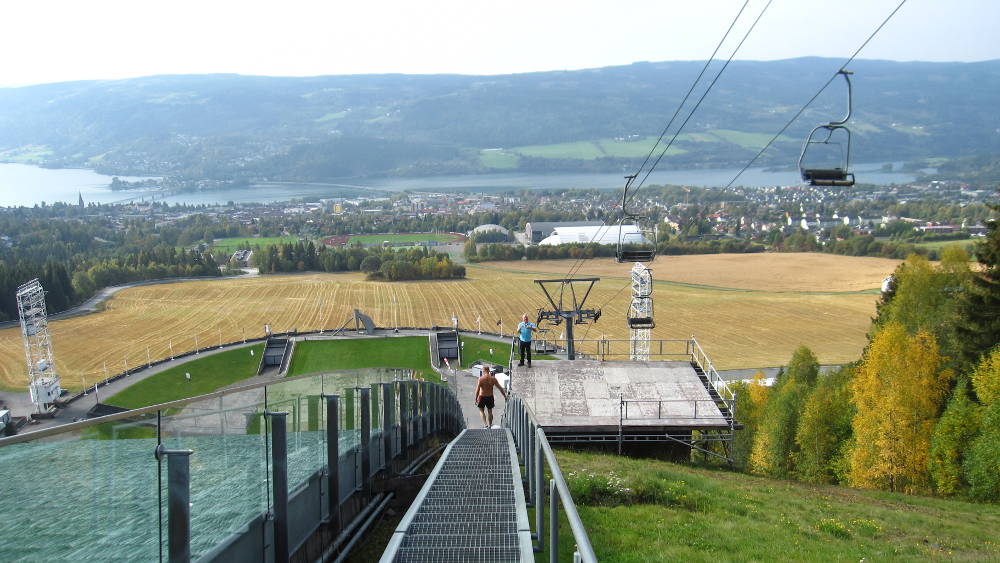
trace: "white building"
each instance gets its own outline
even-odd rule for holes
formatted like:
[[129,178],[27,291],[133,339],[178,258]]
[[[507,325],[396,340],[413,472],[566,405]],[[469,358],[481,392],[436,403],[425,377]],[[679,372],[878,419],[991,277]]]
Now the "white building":
[[[601,225],[597,226],[556,227],[551,235],[540,241],[538,245],[555,245],[571,243],[617,244],[619,240],[619,225]],[[622,243],[631,244],[653,244],[650,240],[644,236],[637,225],[621,225]]]

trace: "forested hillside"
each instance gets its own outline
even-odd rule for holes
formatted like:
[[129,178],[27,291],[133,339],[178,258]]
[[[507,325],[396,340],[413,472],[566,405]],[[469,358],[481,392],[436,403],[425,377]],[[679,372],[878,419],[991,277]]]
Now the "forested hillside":
[[1000,347],[1000,225],[991,220],[989,236],[975,249],[980,268],[970,269],[967,255],[957,247],[945,251],[940,263],[935,265],[914,254],[896,270],[888,290],[882,296],[863,357],[831,374],[820,375],[816,356],[806,347],[799,348],[771,387],[763,386],[761,376],[738,392],[737,412],[745,428],[737,434],[733,455],[739,467],[762,475],[909,493],[967,497],[983,501],[1000,502]]
[[[289,78],[227,75],[161,76],[123,80],[74,82],[0,89],[0,160],[41,162],[51,166],[86,166],[114,174],[168,174],[194,177],[311,180],[350,176],[520,170],[620,170],[640,159],[675,109],[703,62],[639,63],[589,70],[494,76],[426,75],[372,75]],[[1000,114],[994,111],[996,91],[1000,91],[1000,61],[953,63],[854,62],[856,160],[871,162],[1000,153]],[[836,59],[805,58],[770,62],[736,61],[729,67],[666,159],[673,166],[735,165],[747,161],[842,63]],[[807,129],[843,115],[845,92],[838,80],[767,154],[761,164],[790,166]]]

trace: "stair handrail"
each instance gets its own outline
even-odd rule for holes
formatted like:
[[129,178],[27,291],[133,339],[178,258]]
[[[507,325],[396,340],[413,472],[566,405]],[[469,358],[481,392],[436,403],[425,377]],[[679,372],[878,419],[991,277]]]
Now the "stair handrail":
[[532,537],[537,536],[538,544],[535,551],[543,550],[545,542],[543,531],[545,493],[543,483],[543,458],[547,464],[551,475],[549,482],[550,505],[549,513],[549,560],[558,561],[558,517],[556,509],[561,504],[576,543],[576,549],[573,555],[573,562],[596,563],[597,558],[560,467],[543,429],[538,423],[530,409],[518,395],[510,391],[502,421],[503,426],[511,431],[515,444],[523,459],[526,472],[528,505],[535,507],[535,532]]
[[708,379],[710,384],[724,401],[729,405],[735,402],[735,394],[733,390],[729,388],[727,381],[723,379],[713,366],[711,361],[694,336],[689,339],[692,345],[692,359],[702,370]]

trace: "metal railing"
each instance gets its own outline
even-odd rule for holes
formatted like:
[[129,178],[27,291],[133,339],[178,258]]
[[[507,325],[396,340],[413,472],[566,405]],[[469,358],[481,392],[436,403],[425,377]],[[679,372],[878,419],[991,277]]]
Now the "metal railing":
[[[45,527],[35,534],[23,534],[23,523],[15,519],[0,520],[0,552],[14,560],[40,553],[52,560],[100,558],[183,561],[192,560],[284,561],[317,542],[346,543],[354,522],[390,493],[374,494],[373,487],[377,473],[394,473],[429,446],[435,433],[455,434],[465,425],[456,398],[445,386],[416,381],[387,381],[381,378],[391,370],[306,375],[250,385],[0,439],[0,471],[9,476],[0,499],[0,513],[26,511]],[[49,491],[60,499],[57,503],[38,491]]]
[[543,551],[545,547],[545,493],[544,472],[546,464],[551,475],[548,485],[549,505],[549,562],[554,563],[558,561],[559,551],[558,535],[559,531],[558,511],[561,506],[571,529],[576,546],[573,556],[574,562],[595,563],[597,559],[585,528],[580,518],[568,486],[563,476],[557,460],[544,431],[538,424],[533,414],[516,393],[510,391],[503,419],[504,427],[510,429],[525,468],[526,498],[528,506],[535,507],[533,539],[537,540],[535,551]]
[[[667,418],[674,420],[693,420],[720,419],[717,402],[713,399],[653,399],[645,400],[623,399],[620,393],[620,423],[625,420],[655,420]],[[629,413],[629,404],[640,406],[646,404],[656,405],[656,413],[644,414],[641,409],[638,416],[634,416],[636,409]],[[684,406],[691,406],[682,413],[672,412],[670,407],[674,404]],[[699,403],[704,404],[699,414]],[[665,413],[663,405],[667,405]]]

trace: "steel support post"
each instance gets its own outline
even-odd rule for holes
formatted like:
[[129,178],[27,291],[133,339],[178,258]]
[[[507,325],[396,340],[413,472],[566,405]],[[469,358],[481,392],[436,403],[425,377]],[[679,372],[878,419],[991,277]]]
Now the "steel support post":
[[383,449],[386,466],[391,474],[393,454],[394,412],[393,383],[382,383],[381,386],[383,402],[382,417],[383,439]]
[[340,509],[339,464],[339,395],[322,395],[326,399],[327,411],[327,472],[328,506],[329,518],[334,527],[333,536],[337,538],[342,528]]
[[550,506],[549,557],[550,563],[557,563],[558,559],[558,504],[559,500],[555,480],[553,479],[549,481]]
[[572,316],[566,318],[565,328],[566,326],[567,348],[567,360],[575,360],[575,352],[574,329],[574,321]]
[[274,524],[274,559],[276,563],[287,563],[289,559],[288,518],[287,439],[287,412],[274,412],[266,411],[265,415],[270,418],[272,477],[272,489]]
[[405,458],[407,454],[408,443],[409,439],[409,414],[408,410],[409,394],[408,383],[401,380],[398,384],[399,388],[400,432],[400,455]]
[[155,453],[156,459],[162,461],[163,456],[167,457],[168,504],[168,559],[171,563],[180,562],[187,562],[191,560],[190,539],[190,457],[193,450],[168,450],[162,443],[157,446]]
[[370,495],[371,489],[371,399],[370,388],[360,388],[361,424],[360,442],[362,478],[362,494],[366,497]]

